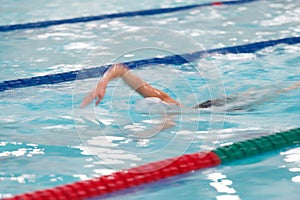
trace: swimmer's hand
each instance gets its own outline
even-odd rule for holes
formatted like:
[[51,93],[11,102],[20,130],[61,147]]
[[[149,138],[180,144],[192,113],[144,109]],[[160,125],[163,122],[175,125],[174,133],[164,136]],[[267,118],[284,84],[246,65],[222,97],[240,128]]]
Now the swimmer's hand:
[[99,82],[96,88],[89,93],[83,100],[80,106],[82,108],[83,108],[88,105],[95,99],[96,99],[95,105],[97,106],[100,103],[104,96],[106,91],[107,84],[108,84],[107,82],[102,80],[102,81]]
[[124,65],[122,64],[114,64],[107,70],[101,79],[101,80],[97,85],[97,87],[86,96],[83,100],[80,106],[82,108],[83,108],[89,104],[95,99],[96,99],[96,103],[95,104],[96,106],[100,103],[103,98],[105,94],[108,83],[113,79],[123,76],[129,69]]

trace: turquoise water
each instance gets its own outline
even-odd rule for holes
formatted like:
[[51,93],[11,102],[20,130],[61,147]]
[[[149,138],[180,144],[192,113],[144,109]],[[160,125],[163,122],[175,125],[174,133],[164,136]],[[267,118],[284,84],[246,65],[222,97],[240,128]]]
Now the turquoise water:
[[[211,149],[218,146],[283,130],[299,127],[299,106],[300,89],[274,96],[275,91],[299,81],[300,45],[276,45],[251,54],[208,55],[188,65],[180,66],[164,65],[146,67],[132,71],[154,86],[164,90],[188,108],[178,109],[155,106],[148,109],[138,104],[141,98],[135,94],[121,81],[114,81],[109,85],[106,96],[98,107],[89,106],[85,109],[79,109],[80,102],[86,93],[93,88],[98,79],[93,79],[0,92],[0,198],[34,190],[47,188],[110,173],[114,171],[182,154]],[[136,60],[156,56],[229,46],[280,38],[298,36],[300,31],[299,16],[299,1],[260,1],[248,4],[225,7],[207,7],[199,9],[154,16],[118,19],[49,27],[45,29],[22,30],[0,34],[0,55],[1,81],[80,69],[84,67],[97,66],[116,60],[121,61]],[[299,146],[279,151],[179,177],[108,196],[107,199],[167,199],[171,198],[186,199],[297,199],[300,180],[300,153]],[[6,1],[1,8],[1,24],[9,24],[75,17],[133,10],[200,3],[193,1],[151,1],[143,3],[111,1],[103,3],[74,1],[70,4],[59,1],[37,3],[24,1]],[[195,111],[189,108],[212,97],[219,97],[225,95],[235,95],[239,97],[238,101],[228,104],[226,108],[217,108],[200,111]],[[157,133],[157,127],[165,121],[174,125],[170,128]],[[234,111],[230,109],[241,106],[247,109]],[[151,31],[140,27],[153,27]],[[259,101],[266,98],[266,102]]]

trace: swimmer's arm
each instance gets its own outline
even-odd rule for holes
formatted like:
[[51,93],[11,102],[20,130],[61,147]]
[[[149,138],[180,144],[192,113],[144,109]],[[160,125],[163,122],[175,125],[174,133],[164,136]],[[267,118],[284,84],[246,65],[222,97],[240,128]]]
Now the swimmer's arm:
[[300,81],[298,82],[297,82],[294,84],[288,87],[283,89],[284,93],[285,92],[296,89],[299,87],[300,87]]
[[179,103],[173,99],[167,94],[162,91],[152,87],[152,86],[145,82],[137,76],[131,73],[130,71],[125,65],[121,64],[115,64],[104,74],[101,80],[98,84],[96,88],[85,97],[81,104],[81,107],[84,107],[90,103],[95,99],[97,99],[95,105],[98,105],[103,98],[105,94],[107,85],[112,79],[120,77],[134,90],[144,97],[156,97],[160,99],[165,102],[174,104],[179,105]]
[[169,95],[162,91],[153,87],[141,79],[137,76],[133,74],[128,70],[124,75],[123,73],[122,79],[134,90],[144,97],[156,97],[167,103],[170,103],[178,105],[180,104],[169,96]]

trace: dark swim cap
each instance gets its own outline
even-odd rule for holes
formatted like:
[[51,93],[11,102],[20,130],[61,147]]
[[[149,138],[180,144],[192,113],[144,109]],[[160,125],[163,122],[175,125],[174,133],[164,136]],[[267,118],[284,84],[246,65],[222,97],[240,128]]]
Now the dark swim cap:
[[194,108],[208,108],[212,106],[212,101],[210,100],[208,100],[195,106]]

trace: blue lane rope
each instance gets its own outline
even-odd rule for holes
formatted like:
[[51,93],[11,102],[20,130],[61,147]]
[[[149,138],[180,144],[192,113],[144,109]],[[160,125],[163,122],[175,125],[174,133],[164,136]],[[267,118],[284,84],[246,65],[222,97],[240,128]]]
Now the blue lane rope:
[[81,17],[68,19],[57,20],[53,20],[37,22],[20,24],[6,25],[4,25],[0,26],[0,32],[6,32],[18,30],[27,29],[45,28],[51,26],[66,24],[80,23],[85,22],[96,21],[108,19],[121,18],[127,17],[144,16],[163,14],[168,13],[186,10],[215,5],[232,5],[246,3],[255,1],[259,1],[257,0],[235,0],[231,1],[225,1],[215,2],[200,4],[196,4],[185,6],[176,7],[170,8],[164,8],[144,10],[138,11],[134,11],[119,13],[102,15]]
[[[277,45],[282,43],[292,45],[300,43],[300,37],[290,37],[281,39],[265,41],[247,44],[236,46],[228,47],[213,49],[205,51],[199,51],[191,53],[179,55],[174,55],[161,58],[153,58],[127,62],[123,64],[127,65],[130,69],[136,68],[147,65],[154,64],[166,64],[181,65],[200,58],[204,55],[213,53],[226,54],[231,53],[235,54],[244,53],[253,53],[264,48]],[[42,85],[47,84],[55,84],[65,82],[90,78],[94,78],[99,77],[103,74],[110,65],[109,65],[86,69],[67,72],[34,77],[14,80],[10,80],[0,83],[0,92],[17,88],[22,88],[26,87]]]

